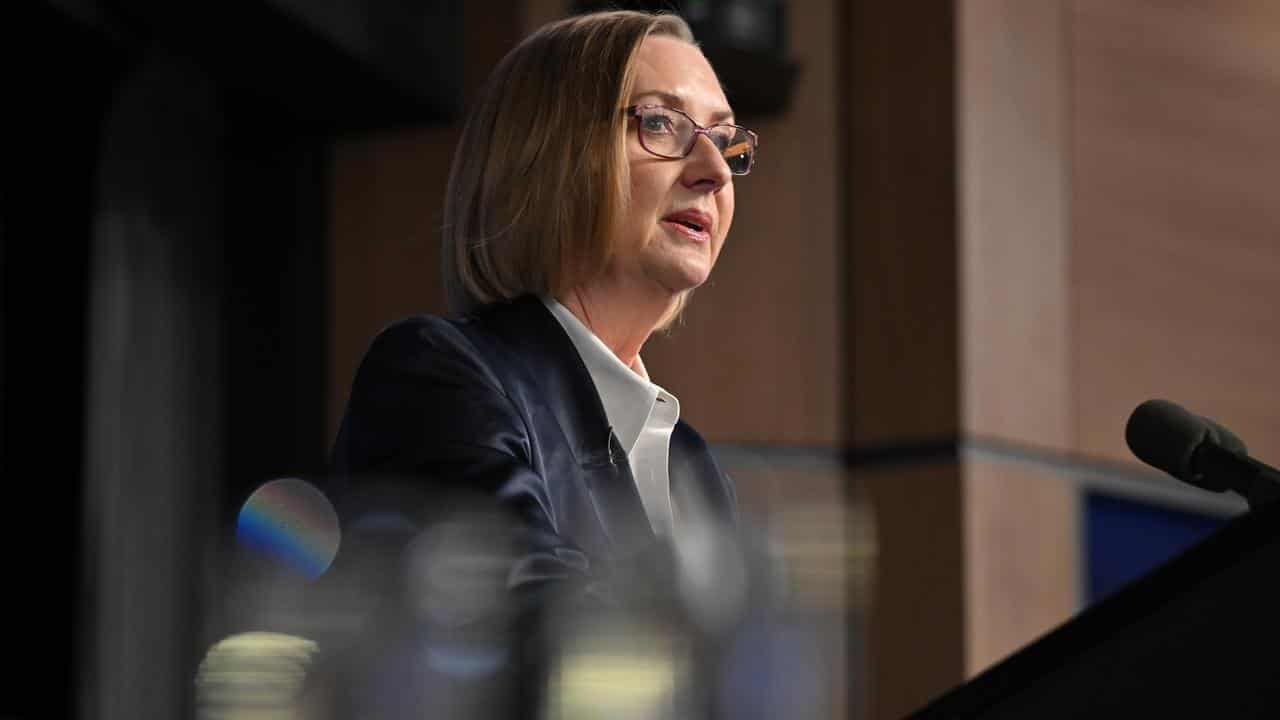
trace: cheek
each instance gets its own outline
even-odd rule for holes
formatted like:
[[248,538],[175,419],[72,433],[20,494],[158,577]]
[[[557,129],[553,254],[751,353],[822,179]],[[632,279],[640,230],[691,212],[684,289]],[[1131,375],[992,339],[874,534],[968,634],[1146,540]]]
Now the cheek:
[[664,184],[663,176],[651,163],[641,162],[632,164],[630,175],[630,199],[627,210],[627,215],[633,223],[645,223],[656,219],[657,212],[669,186]]
[[661,160],[656,158],[643,158],[631,164],[631,181],[633,192],[645,197],[651,197],[658,192],[665,181],[666,169]]
[[654,202],[643,164],[632,161],[630,171],[629,193],[626,206],[623,210],[623,221],[619,236],[614,244],[618,260],[632,257],[648,244],[652,228],[652,219]]

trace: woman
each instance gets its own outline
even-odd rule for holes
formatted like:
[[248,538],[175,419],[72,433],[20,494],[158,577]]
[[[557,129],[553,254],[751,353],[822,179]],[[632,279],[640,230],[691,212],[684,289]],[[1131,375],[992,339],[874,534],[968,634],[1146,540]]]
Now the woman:
[[575,17],[546,26],[520,44],[498,65],[468,121],[454,159],[446,201],[443,246],[447,289],[459,319],[418,316],[390,326],[376,338],[359,368],[335,450],[336,470],[347,475],[420,475],[441,486],[485,493],[517,517],[520,550],[506,581],[516,591],[575,588],[576,595],[611,602],[637,569],[663,565],[664,547],[705,523],[734,522],[734,490],[695,431],[680,420],[678,400],[649,379],[639,353],[650,335],[676,319],[691,291],[708,279],[734,217],[733,175],[749,172],[757,137],[737,125],[713,70],[695,45],[688,26],[676,16],[610,11]]

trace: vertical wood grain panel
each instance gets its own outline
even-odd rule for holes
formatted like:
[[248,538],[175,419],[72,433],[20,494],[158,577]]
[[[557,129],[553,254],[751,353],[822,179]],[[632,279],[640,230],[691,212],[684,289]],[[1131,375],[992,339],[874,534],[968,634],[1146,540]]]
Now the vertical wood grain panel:
[[388,323],[402,316],[425,312],[441,313],[446,309],[439,268],[439,227],[445,187],[457,131],[448,127],[340,142],[334,149],[330,228],[331,236],[330,439],[340,419],[358,362],[373,336]]
[[1078,528],[1077,488],[1070,479],[1031,464],[966,457],[963,464],[964,489],[966,674],[971,677],[1068,619],[1078,609],[1080,566]]
[[867,642],[872,718],[899,718],[964,680],[964,550],[960,467],[954,461],[860,470],[854,474],[865,491],[875,517],[878,555]]
[[960,258],[963,428],[969,434],[1063,450],[1070,448],[1070,329],[1068,313],[1067,137],[1066,38],[1061,0],[973,0],[959,3],[958,123],[960,140],[959,184],[961,225]]
[[849,351],[847,443],[857,448],[916,443],[954,437],[958,430],[954,62],[954,20],[951,2],[900,4],[865,1],[851,3],[846,38],[848,45],[848,183],[844,197],[849,209],[847,283]]
[[[846,114],[841,130],[846,140],[847,253],[844,260],[847,348],[845,359],[847,418],[843,442],[856,450],[946,444],[958,435],[958,346],[955,61],[955,12],[952,2],[897,4],[861,0],[849,3],[844,21]],[[964,550],[961,470],[955,461],[909,463],[854,471],[858,484],[866,489],[876,519],[878,562],[868,634],[869,705],[871,718],[898,718],[964,679]]]
[[1280,393],[1276,382],[1280,345],[1274,310],[1280,303],[1280,206],[1274,196],[1280,169],[1280,5],[1255,0],[1176,4],[1145,1],[1076,0],[1073,4],[1073,66],[1072,289],[1076,322],[1075,382],[1077,450],[1093,456],[1132,461],[1123,443],[1123,424],[1138,401],[1157,396],[1177,400],[1232,427],[1263,457],[1280,455]]
[[523,27],[523,35],[530,34],[545,24],[567,16],[573,4],[573,0],[524,0]]
[[[1068,32],[1061,0],[971,0],[960,3],[957,84],[959,146],[961,347],[962,419],[964,434],[1002,443],[1067,451],[1071,446],[1071,328],[1069,314],[1068,138]],[[1073,614],[1078,602],[1078,536],[1075,486],[1033,465],[966,458],[963,464],[963,513],[965,525],[965,646],[967,675],[976,674]]]

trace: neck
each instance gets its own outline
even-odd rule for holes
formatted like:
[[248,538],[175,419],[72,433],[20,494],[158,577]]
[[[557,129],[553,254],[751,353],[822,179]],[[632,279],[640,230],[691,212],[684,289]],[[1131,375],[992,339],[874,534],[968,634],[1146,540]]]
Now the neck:
[[625,293],[609,290],[596,284],[589,284],[570,290],[557,299],[603,342],[624,364],[643,376],[639,363],[639,354],[645,342],[676,304],[678,297],[659,295],[645,296],[639,293]]

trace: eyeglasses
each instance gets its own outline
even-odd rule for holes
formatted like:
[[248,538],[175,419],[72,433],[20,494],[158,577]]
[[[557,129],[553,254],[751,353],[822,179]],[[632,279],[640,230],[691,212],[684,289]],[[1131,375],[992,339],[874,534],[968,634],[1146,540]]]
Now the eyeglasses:
[[679,110],[656,104],[630,106],[624,110],[628,116],[637,119],[637,132],[641,146],[651,154],[668,159],[681,159],[687,157],[692,151],[699,135],[707,136],[726,162],[732,174],[747,175],[754,164],[758,138],[757,134],[743,127],[727,123],[715,123],[705,127],[697,124],[690,116]]

